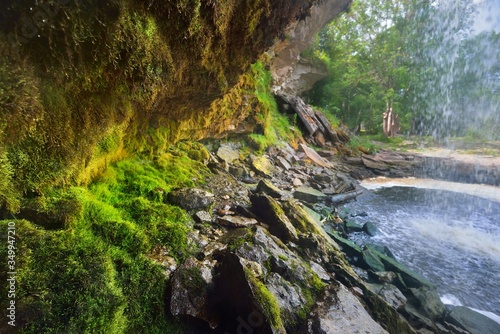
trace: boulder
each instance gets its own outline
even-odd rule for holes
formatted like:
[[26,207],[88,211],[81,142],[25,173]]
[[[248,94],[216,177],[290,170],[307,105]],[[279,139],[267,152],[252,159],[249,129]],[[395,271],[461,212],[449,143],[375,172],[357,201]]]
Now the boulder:
[[248,174],[248,172],[244,166],[238,166],[230,165],[228,170],[230,174],[239,179],[246,177]]
[[445,320],[457,326],[466,330],[472,334],[496,334],[500,333],[500,324],[489,318],[464,306],[455,306],[447,316]]
[[169,193],[167,197],[168,201],[173,204],[179,206],[187,211],[196,210],[204,210],[209,208],[213,204],[215,200],[215,196],[211,193],[201,189],[193,188],[184,188],[182,189],[176,190]]
[[338,233],[330,233],[331,232],[327,233],[329,234],[344,253],[349,257],[354,259],[358,259],[361,258],[363,253],[361,247],[360,247],[353,242],[338,235]]
[[239,150],[232,145],[228,144],[221,144],[218,150],[217,151],[217,156],[224,161],[229,164],[233,163],[233,161],[237,160],[240,158],[240,154]]
[[260,217],[263,221],[265,223],[269,225],[269,232],[283,241],[298,241],[297,231],[285,214],[279,203],[273,198],[265,194],[259,194],[257,195],[252,195],[250,199],[252,204],[252,208],[256,215]]
[[374,272],[381,272],[385,271],[385,267],[380,258],[372,249],[368,248],[364,250],[363,249],[362,256],[362,262],[361,260],[362,265],[365,269],[370,270]]
[[439,296],[435,288],[432,288],[427,286],[423,286],[418,288],[411,288],[410,291],[413,296],[417,301],[418,310],[427,317],[432,320],[436,320],[440,318],[444,315],[446,309]]
[[319,227],[319,223],[316,222],[314,217],[308,213],[300,203],[296,200],[290,199],[282,203],[283,208],[286,212],[288,217],[295,228],[301,232],[305,233],[312,232],[317,233],[321,233],[322,229]]
[[258,173],[263,176],[270,177],[276,172],[276,168],[274,166],[267,157],[263,156],[258,156],[260,157],[253,157],[252,160],[252,166],[257,172]]
[[181,315],[194,317],[203,320],[209,324],[211,328],[216,328],[219,323],[219,319],[218,315],[214,310],[212,305],[210,299],[214,286],[212,269],[215,264],[207,262],[201,262],[193,258],[189,258],[176,270],[172,278],[172,292],[170,306],[171,313],[175,316]]
[[301,287],[286,280],[283,277],[276,273],[272,273],[266,280],[266,285],[271,293],[274,295],[278,303],[283,318],[293,322],[300,320],[297,316],[297,311],[305,306],[306,301],[302,295]]
[[310,187],[302,186],[296,189],[294,193],[294,197],[297,199],[310,203],[317,203],[325,200],[327,197],[325,194],[320,191]]
[[363,230],[363,226],[359,224],[352,220],[349,219],[344,222],[347,233],[360,232]]
[[279,311],[279,307],[275,297],[259,279],[248,269],[244,265],[240,257],[233,253],[229,253],[224,256],[220,268],[217,293],[220,301],[220,309],[222,314],[224,314],[225,323],[223,332],[236,333],[260,333],[285,334]]
[[395,286],[387,283],[383,284],[374,284],[366,283],[366,286],[372,291],[378,295],[382,297],[385,302],[396,310],[400,310],[404,308],[407,303],[407,299],[401,291]]
[[384,264],[385,269],[389,271],[393,271],[400,274],[406,287],[411,288],[418,288],[424,286],[435,289],[434,285],[424,277],[408,268],[394,259],[386,255],[381,253],[370,246],[367,246],[366,249],[369,249],[373,255],[378,257],[380,261]]
[[364,232],[370,236],[374,236],[378,234],[379,232],[377,228],[374,223],[371,222],[367,222],[363,225],[362,229]]
[[312,317],[308,319],[307,329],[304,332],[312,334],[322,333],[360,333],[383,334],[388,333],[376,322],[372,319],[358,299],[342,284],[340,282],[337,287],[333,287],[326,293],[324,299],[314,311]]

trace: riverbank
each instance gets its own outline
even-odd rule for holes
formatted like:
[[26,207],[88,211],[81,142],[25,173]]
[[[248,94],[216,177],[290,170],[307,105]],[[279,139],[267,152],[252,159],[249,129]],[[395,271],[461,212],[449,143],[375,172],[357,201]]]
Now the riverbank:
[[[340,205],[353,200],[362,192],[353,176],[362,167],[349,165],[333,146],[315,150],[304,141],[292,145],[282,142],[258,152],[240,139],[229,140],[212,140],[201,143],[182,142],[153,157],[137,156],[110,165],[104,175],[88,187],[72,187],[34,196],[15,218],[3,211],[2,227],[14,220],[17,229],[19,262],[17,272],[25,279],[20,281],[16,302],[19,328],[28,333],[51,329],[58,331],[67,326],[101,328],[121,331],[125,328],[152,328],[173,333],[234,333],[253,330],[257,333],[306,333],[367,331],[373,333],[464,333],[464,321],[450,316],[434,287],[426,278],[400,264],[383,249],[355,245],[347,239],[349,230],[360,228],[370,234],[371,226],[357,227],[352,224],[352,217],[341,212]],[[75,310],[72,299],[56,291],[72,291],[74,297],[87,300]],[[88,323],[87,316],[96,309],[102,310],[100,316]],[[50,303],[50,313],[39,304]],[[61,318],[64,309],[71,317]],[[467,320],[476,313],[466,313]]]
[[364,179],[379,176],[384,176],[394,178],[408,177],[429,178],[463,183],[480,184],[484,184],[496,186],[500,186],[500,157],[492,155],[480,155],[459,153],[453,150],[441,148],[418,149],[417,150],[397,151],[382,149],[372,155],[364,154],[359,157],[354,157],[346,158],[345,162],[353,168],[352,175],[358,179]]
[[[358,330],[395,333],[453,333],[484,333],[499,328],[487,318],[467,309],[458,316],[446,309],[432,283],[422,276],[397,262],[388,250],[369,246],[359,246],[349,241],[347,232],[355,231],[370,233],[370,226],[355,226],[350,215],[337,211],[338,206],[359,195],[358,183],[349,175],[352,171],[351,166],[345,165],[337,155],[327,149],[314,151],[304,144],[297,150],[286,144],[269,149],[262,157],[251,154],[239,142],[211,143],[207,146],[211,152],[211,169],[217,173],[217,183],[208,183],[204,189],[214,194],[213,216],[204,212],[195,212],[195,217],[207,217],[205,223],[214,224],[225,233],[243,233],[245,240],[233,241],[228,248],[219,240],[210,240],[206,247],[210,251],[197,258],[224,263],[224,258],[235,259],[253,269],[260,281],[271,292],[270,297],[280,309],[281,324],[287,333],[314,333],[332,330],[347,332]],[[294,269],[302,272],[308,265],[317,276],[316,289],[322,284],[322,289],[316,290],[288,270]],[[193,313],[193,305],[184,304],[171,311],[177,315],[188,315],[197,317],[207,312],[200,304]],[[208,291],[211,284],[227,286],[228,282],[219,280],[221,276],[217,265],[211,269],[212,277],[220,277],[215,281],[207,281],[203,284]],[[219,314],[217,328],[229,328],[227,315]],[[192,292],[187,289],[175,298],[187,302]],[[263,240],[265,233],[278,238],[283,244]],[[225,300],[236,310],[246,309],[238,302]],[[304,294],[313,294],[313,299],[305,304],[300,301]],[[475,317],[476,330],[464,324]],[[198,226],[201,235],[207,235],[207,227]],[[217,242],[218,252],[212,253],[212,242]],[[203,264],[189,264],[204,271]],[[243,280],[238,282],[239,289],[246,285]],[[356,319],[349,313],[357,308]],[[270,325],[273,332],[283,331]],[[358,309],[358,302],[364,305],[362,310]],[[337,300],[324,296],[337,296]],[[231,312],[230,318],[238,315]],[[208,293],[207,298],[215,298]]]

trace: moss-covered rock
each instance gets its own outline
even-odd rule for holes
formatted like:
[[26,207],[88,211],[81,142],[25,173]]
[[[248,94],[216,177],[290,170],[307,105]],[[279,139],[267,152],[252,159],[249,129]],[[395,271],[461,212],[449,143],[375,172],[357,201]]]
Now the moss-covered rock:
[[288,218],[280,205],[275,199],[265,194],[251,195],[252,209],[256,215],[262,218],[265,223],[269,224],[270,232],[279,238],[283,241],[294,241],[298,240],[297,231]]

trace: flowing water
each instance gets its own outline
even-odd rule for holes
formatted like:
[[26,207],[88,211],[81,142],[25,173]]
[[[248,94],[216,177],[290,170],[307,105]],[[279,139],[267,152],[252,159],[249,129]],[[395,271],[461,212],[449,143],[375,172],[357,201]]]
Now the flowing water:
[[352,236],[359,243],[372,243],[388,246],[398,259],[412,269],[422,274],[436,285],[444,303],[456,305],[462,305],[481,311],[500,323],[500,188],[496,187],[417,179],[395,180],[384,179],[361,184],[373,190],[372,194],[361,197],[356,201],[345,206],[352,213],[367,212],[367,216],[353,218],[361,223],[372,221],[381,232],[373,238],[361,233]]

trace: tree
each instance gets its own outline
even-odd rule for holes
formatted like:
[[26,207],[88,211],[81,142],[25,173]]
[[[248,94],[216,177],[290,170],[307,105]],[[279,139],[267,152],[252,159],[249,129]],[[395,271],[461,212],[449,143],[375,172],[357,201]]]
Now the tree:
[[486,126],[485,119],[498,124],[499,55],[498,34],[471,36],[475,6],[471,0],[365,0],[354,3],[349,13],[331,23],[320,34],[312,55],[327,64],[330,76],[316,84],[311,93],[311,102],[334,114],[354,129],[363,124],[367,130],[381,132],[382,113],[391,107],[399,117],[401,126],[404,131],[441,137],[464,134],[475,126]]

